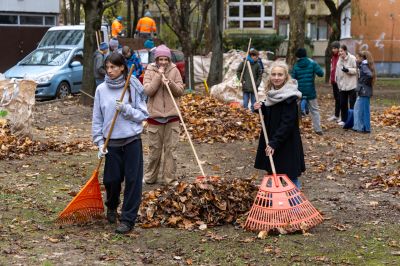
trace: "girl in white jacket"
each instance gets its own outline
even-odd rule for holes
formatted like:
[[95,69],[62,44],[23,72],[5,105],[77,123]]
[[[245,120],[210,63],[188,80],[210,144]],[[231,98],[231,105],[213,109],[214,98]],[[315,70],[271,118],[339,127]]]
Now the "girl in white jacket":
[[357,86],[357,65],[355,56],[351,54],[347,51],[347,45],[341,44],[339,51],[339,59],[336,68],[336,81],[340,92],[340,104],[341,120],[338,124],[341,126],[343,126],[347,120],[348,114],[348,108],[353,109],[356,99],[356,92],[355,90]]

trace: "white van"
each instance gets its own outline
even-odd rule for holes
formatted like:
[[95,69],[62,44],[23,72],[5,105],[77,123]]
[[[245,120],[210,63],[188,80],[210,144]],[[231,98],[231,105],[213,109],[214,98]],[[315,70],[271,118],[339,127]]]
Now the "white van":
[[[46,33],[43,37],[38,46],[38,48],[51,46],[68,45],[83,47],[84,41],[84,25],[69,25],[65,26],[59,26],[51,27]],[[108,27],[102,24],[101,29],[101,42],[105,42],[109,43]]]

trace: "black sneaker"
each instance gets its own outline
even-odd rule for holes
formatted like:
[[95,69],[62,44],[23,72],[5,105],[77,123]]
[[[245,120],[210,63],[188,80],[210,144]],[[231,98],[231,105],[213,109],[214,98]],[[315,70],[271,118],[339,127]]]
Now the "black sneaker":
[[107,214],[106,216],[109,223],[112,224],[116,223],[117,217],[117,210],[107,209]]
[[318,135],[322,136],[323,134],[323,132],[321,131],[316,131],[315,133]]
[[122,224],[121,222],[117,228],[116,227],[115,233],[121,234],[125,234],[129,233],[132,229],[133,227],[127,224],[122,222]]

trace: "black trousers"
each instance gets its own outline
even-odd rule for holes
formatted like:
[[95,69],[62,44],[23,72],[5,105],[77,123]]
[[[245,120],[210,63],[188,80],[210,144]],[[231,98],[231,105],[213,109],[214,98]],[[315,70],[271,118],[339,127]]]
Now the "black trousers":
[[333,83],[332,86],[333,94],[335,102],[335,108],[334,115],[337,117],[339,117],[340,113],[340,96],[339,89],[337,83]]
[[345,91],[340,91],[340,104],[341,108],[340,109],[341,115],[341,119],[344,123],[345,122],[347,121],[348,113],[348,108],[353,109],[356,99],[356,92],[354,88],[353,90]]
[[104,176],[103,181],[106,191],[106,199],[105,204],[109,209],[116,210],[120,202],[120,194],[123,180],[125,180],[124,198],[122,206],[121,222],[123,222],[131,226],[134,226],[141,201],[142,191],[143,169],[143,161],[142,144],[141,139],[138,139],[122,147],[108,147],[104,169]]

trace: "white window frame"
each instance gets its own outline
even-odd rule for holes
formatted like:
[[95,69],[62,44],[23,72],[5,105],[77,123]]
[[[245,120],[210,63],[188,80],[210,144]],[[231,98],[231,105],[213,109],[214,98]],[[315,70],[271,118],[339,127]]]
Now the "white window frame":
[[[306,34],[307,38],[309,38],[313,41],[325,41],[327,40],[327,36],[326,35],[323,39],[320,35],[319,29],[321,24],[320,25],[321,19],[318,19],[315,21],[317,33],[317,38],[315,39],[316,38],[311,39],[311,26],[312,22],[307,22],[306,27]],[[326,24],[326,28],[328,28],[327,22]]]
[[351,6],[349,3],[343,10],[341,14],[340,22],[341,24],[341,34],[340,38],[342,39],[351,38]]
[[[51,14],[40,14],[42,15],[37,14],[21,13],[22,14],[14,13],[0,13],[0,16],[6,15],[5,16],[11,15],[9,16],[17,16],[17,23],[15,24],[1,24],[0,22],[0,26],[10,26],[10,27],[14,26],[25,27],[52,27],[57,25],[57,15]],[[40,24],[21,24],[21,20],[20,17],[22,16],[29,16],[42,17],[42,23]],[[45,17],[54,17],[54,25],[46,25],[45,22]]]
[[[230,2],[228,1],[226,13],[227,14],[226,25],[226,29],[230,28],[228,23],[231,21],[239,21],[239,28],[231,27],[233,29],[275,29],[275,1],[269,1],[249,2],[245,2],[241,0],[237,2]],[[243,17],[243,6],[260,6],[260,17]],[[250,28],[244,28],[242,23],[246,21],[260,21],[260,27]],[[229,8],[232,6],[239,6],[239,17],[230,17],[229,12]],[[272,6],[272,16],[265,16],[265,6]],[[269,22],[272,21],[272,26],[265,28],[264,25],[265,22]]]

